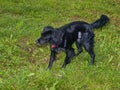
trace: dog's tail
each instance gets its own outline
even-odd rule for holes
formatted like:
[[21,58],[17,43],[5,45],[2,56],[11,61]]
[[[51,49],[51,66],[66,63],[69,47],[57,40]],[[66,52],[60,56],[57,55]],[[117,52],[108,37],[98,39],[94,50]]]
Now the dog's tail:
[[97,28],[102,28],[108,21],[109,23],[109,19],[108,16],[104,15],[101,15],[100,19],[97,20],[90,25],[94,28],[92,29]]

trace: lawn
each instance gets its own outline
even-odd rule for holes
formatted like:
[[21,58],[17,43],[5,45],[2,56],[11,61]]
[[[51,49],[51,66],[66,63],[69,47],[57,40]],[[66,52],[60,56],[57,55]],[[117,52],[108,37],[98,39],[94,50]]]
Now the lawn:
[[[120,90],[120,1],[118,0],[0,0],[0,90]],[[67,23],[74,21],[85,21],[91,23],[99,18],[103,14],[107,15],[110,18],[110,22],[105,26],[101,29],[95,29],[95,43],[94,47],[96,55],[95,61],[95,65],[91,66],[87,64],[90,59],[88,53],[84,50],[78,57],[74,58],[70,64],[64,69],[60,68],[63,62],[65,57],[64,51],[57,55],[57,59],[53,66],[51,70],[46,70],[50,57],[49,44],[39,47],[35,43],[36,39],[40,37],[40,33],[41,33],[44,26],[50,25],[54,27],[59,27]],[[72,46],[76,49],[75,45]]]

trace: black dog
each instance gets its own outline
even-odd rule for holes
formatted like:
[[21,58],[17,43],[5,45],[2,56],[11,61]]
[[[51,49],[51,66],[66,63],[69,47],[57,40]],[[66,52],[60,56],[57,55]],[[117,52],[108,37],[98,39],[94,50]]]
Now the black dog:
[[[60,50],[64,50],[66,54],[66,57],[62,66],[63,67],[64,67],[69,63],[70,63],[71,60],[75,55],[79,55],[82,51],[82,46],[84,47],[86,51],[90,54],[91,58],[90,64],[94,64],[95,55],[94,50],[94,34],[93,29],[96,28],[102,28],[109,20],[109,18],[105,15],[101,15],[100,19],[97,20],[91,24],[89,24],[83,21],[78,21],[72,22],[63,26],[59,28],[54,28],[50,26],[45,27],[42,33],[40,38],[38,39],[37,40],[37,44],[43,44],[47,42],[49,42],[51,46],[51,52],[50,61],[48,67],[49,70],[51,68],[56,56],[56,52],[57,54]],[[76,43],[76,45],[78,49],[78,53],[76,54],[75,53],[73,47],[72,49],[72,45],[75,41]]]

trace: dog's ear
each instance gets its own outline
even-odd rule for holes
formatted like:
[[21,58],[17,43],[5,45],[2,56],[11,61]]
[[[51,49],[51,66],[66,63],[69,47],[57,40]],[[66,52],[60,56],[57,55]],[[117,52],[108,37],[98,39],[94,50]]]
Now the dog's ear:
[[61,38],[62,36],[62,39],[65,33],[61,31],[60,34]]
[[46,26],[45,28],[44,26],[43,33],[47,33],[51,34],[54,29],[52,26]]
[[64,35],[65,33],[61,31],[60,30],[58,36],[60,41],[62,42],[64,37]]

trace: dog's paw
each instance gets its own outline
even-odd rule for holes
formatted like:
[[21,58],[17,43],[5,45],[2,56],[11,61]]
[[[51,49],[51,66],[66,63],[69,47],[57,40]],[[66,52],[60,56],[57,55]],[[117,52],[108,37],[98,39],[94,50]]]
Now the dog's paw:
[[90,62],[89,61],[88,66],[94,66],[96,64],[94,63]]

